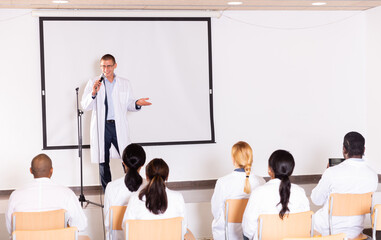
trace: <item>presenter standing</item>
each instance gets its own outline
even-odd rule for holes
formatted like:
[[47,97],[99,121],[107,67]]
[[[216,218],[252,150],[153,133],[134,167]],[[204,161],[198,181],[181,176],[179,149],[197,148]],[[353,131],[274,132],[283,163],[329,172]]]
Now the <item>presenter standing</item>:
[[130,143],[127,116],[127,111],[136,111],[140,110],[142,106],[149,106],[148,98],[133,99],[131,87],[128,80],[117,76],[114,72],[117,66],[115,59],[111,54],[105,54],[100,61],[100,67],[102,71],[101,77],[97,77],[89,80],[84,91],[81,102],[82,108],[86,111],[92,110],[92,114],[90,127],[91,163],[99,163],[99,168],[102,186],[105,191],[107,183],[111,181],[111,173],[109,164],[110,158],[117,158],[121,159],[119,152],[124,149]]

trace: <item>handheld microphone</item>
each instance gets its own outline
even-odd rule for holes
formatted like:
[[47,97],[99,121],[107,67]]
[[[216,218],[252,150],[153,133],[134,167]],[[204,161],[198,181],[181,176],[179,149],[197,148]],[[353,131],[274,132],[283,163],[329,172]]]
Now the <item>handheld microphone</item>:
[[[99,83],[103,83],[101,82],[104,81],[104,74],[102,73],[99,80],[98,79]],[[97,87],[96,85],[95,90],[98,91],[98,86]],[[100,86],[99,85],[99,87],[100,87]]]

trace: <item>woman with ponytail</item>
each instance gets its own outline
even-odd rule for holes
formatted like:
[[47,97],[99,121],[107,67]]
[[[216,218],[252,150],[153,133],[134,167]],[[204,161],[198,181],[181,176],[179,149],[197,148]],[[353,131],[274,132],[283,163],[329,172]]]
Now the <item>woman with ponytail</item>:
[[[231,152],[233,167],[234,165],[234,171],[227,175],[218,179],[215,188],[211,203],[212,213],[214,218],[212,224],[213,240],[225,240],[225,201],[228,199],[236,199],[249,198],[251,191],[257,187],[265,183],[263,178],[255,175],[252,173],[253,151],[248,143],[241,141],[233,145]],[[229,239],[242,239],[242,228],[240,223],[234,223],[229,230]]]
[[[109,235],[108,231],[109,227],[109,208],[112,206],[123,206],[127,205],[132,194],[137,191],[145,185],[145,182],[139,173],[142,166],[145,164],[146,156],[144,149],[140,145],[136,144],[130,144],[124,149],[122,156],[123,161],[122,163],[124,171],[126,175],[118,179],[108,183],[105,193],[104,212],[105,219],[106,239],[109,239]],[[122,231],[118,231],[113,237],[113,239],[124,239],[123,233]]]
[[282,219],[289,213],[294,213],[308,211],[310,210],[309,203],[304,190],[300,187],[291,183],[289,178],[293,171],[295,163],[292,155],[288,152],[284,150],[277,150],[270,156],[268,166],[268,173],[271,179],[265,184],[259,187],[253,191],[250,197],[244,213],[242,224],[244,239],[257,239],[258,216],[262,214],[279,214],[279,218]]
[[169,167],[163,159],[156,158],[150,161],[146,167],[146,176],[148,183],[138,194],[135,194],[131,197],[126,210],[123,221],[123,228],[125,225],[125,221],[131,219],[139,219],[143,220],[172,218],[177,217],[184,217],[183,233],[185,234],[187,230],[185,211],[185,203],[181,193],[170,190],[166,187],[166,183],[169,173]]

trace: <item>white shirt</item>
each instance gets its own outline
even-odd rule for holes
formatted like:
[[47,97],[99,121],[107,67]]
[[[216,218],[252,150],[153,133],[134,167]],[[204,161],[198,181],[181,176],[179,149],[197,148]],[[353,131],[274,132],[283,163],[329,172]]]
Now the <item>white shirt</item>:
[[[104,215],[105,219],[104,221],[106,232],[106,239],[109,239],[109,210],[111,206],[126,206],[131,196],[131,195],[136,192],[131,192],[126,186],[124,181],[125,177],[124,175],[123,177],[108,183],[106,188],[104,200]],[[115,231],[113,237],[113,239],[124,239],[123,232],[121,231]],[[143,179],[143,183],[142,184],[137,191],[138,192],[144,187],[146,183],[145,179]]]
[[[376,192],[378,181],[378,177],[375,171],[374,171],[361,159],[356,159],[352,158],[346,160],[338,165],[326,169],[321,178],[317,186],[312,190],[311,199],[314,204],[320,206],[324,204],[323,208],[319,209],[314,215],[315,225],[314,229],[323,235],[329,235],[328,211],[329,203],[328,204],[330,193],[355,193],[359,194],[361,193]],[[341,216],[333,217],[333,234],[344,232],[346,233],[348,238],[354,238],[362,232],[363,228],[364,215],[358,216],[343,217]]]
[[147,209],[145,205],[145,197],[144,195],[141,201],[139,198],[138,193],[133,194],[130,199],[127,208],[123,221],[123,230],[125,227],[125,221],[131,219],[143,220],[158,219],[162,219],[178,217],[183,217],[183,234],[185,235],[187,228],[187,219],[186,215],[185,204],[182,194],[178,192],[170,190],[171,189],[166,188],[167,197],[168,203],[166,211],[162,214],[154,214]]
[[[250,196],[247,206],[245,210],[242,223],[242,227],[244,235],[250,239],[258,239],[257,226],[258,228],[258,219],[259,215],[264,214],[279,214],[282,207],[282,204],[277,205],[280,201],[279,188],[281,181],[278,179],[273,179],[261,186],[260,186],[254,190]],[[289,203],[288,202],[289,213],[295,213],[309,211],[310,209],[309,205],[309,201],[305,193],[304,189],[294,184],[291,184]]]
[[13,192],[10,197],[6,214],[6,223],[9,234],[11,232],[12,212],[36,212],[53,210],[64,209],[66,210],[69,218],[67,223],[71,226],[76,227],[81,231],[87,227],[87,219],[81,207],[78,199],[74,192],[67,187],[56,184],[48,178],[35,178],[32,182],[23,187]]
[[[235,171],[227,175],[218,179],[215,186],[214,193],[212,197],[211,202],[212,213],[214,218],[212,223],[212,227],[213,235],[214,240],[225,240],[225,201],[228,199],[238,199],[249,198],[250,194],[246,194],[244,191],[244,186],[246,178],[246,172],[241,172]],[[229,226],[229,239],[242,239],[242,225],[239,223],[230,223]],[[249,178],[251,188],[251,192],[257,187],[264,184],[265,180],[261,177],[251,174]]]

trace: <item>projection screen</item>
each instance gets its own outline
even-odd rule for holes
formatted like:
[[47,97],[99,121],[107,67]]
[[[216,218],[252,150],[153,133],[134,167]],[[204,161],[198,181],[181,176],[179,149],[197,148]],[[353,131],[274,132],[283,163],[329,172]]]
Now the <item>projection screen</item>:
[[[40,17],[41,80],[42,86],[43,149],[69,149],[78,147],[77,106],[75,89],[79,88],[79,102],[88,79],[101,75],[99,63],[100,57],[107,53],[114,55],[118,64],[115,73],[130,80],[135,98],[149,97],[153,105],[136,112],[128,113],[130,136],[132,142],[144,145],[214,143],[212,71],[211,38],[210,18],[93,18],[63,17]],[[89,133],[91,112],[85,112],[82,117],[83,146],[89,148]]]

